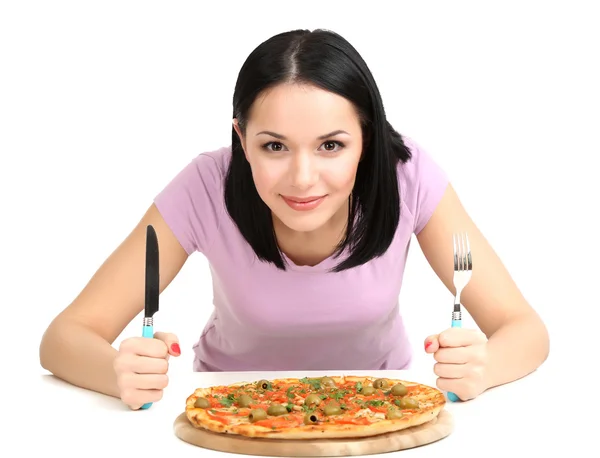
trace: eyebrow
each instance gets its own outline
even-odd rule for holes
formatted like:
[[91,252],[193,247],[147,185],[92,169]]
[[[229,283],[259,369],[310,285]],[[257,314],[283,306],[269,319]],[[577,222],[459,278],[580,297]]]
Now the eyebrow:
[[[341,130],[336,130],[329,133],[322,135],[318,137],[317,138],[321,140],[340,134],[344,134],[349,135],[347,131]],[[271,131],[262,131],[258,133],[257,132],[256,136],[263,134],[269,135],[276,138],[283,140],[287,140],[288,139],[284,136]]]

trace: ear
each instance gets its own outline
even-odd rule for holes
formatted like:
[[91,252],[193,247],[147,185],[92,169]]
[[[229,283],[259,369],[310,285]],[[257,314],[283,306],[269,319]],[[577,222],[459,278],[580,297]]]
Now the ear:
[[233,127],[235,130],[240,140],[243,149],[247,160],[246,145],[244,136],[242,133],[237,118],[233,118]]

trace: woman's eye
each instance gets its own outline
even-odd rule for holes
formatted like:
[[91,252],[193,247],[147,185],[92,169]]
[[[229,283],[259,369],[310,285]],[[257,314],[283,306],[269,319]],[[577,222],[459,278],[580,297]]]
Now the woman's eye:
[[323,145],[324,149],[329,152],[335,152],[340,149],[344,146],[341,142],[335,141],[326,141]]
[[265,144],[264,143],[263,148],[269,151],[275,152],[279,152],[283,151],[284,147],[282,143],[278,142],[269,142]]

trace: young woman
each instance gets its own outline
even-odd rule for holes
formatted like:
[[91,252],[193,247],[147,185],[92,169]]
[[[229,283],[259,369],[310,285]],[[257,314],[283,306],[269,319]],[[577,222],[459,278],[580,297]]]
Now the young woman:
[[39,349],[42,366],[67,382],[120,398],[132,409],[160,399],[167,384],[168,357],[180,354],[177,336],[158,332],[153,340],[134,336],[123,341],[118,350],[111,345],[128,323],[143,310],[144,286],[145,227],[150,223],[157,231],[160,247],[161,291],[172,281],[192,253],[201,252],[210,262],[214,288],[214,312],[194,346],[196,371],[297,370],[370,370],[407,368],[411,356],[398,301],[409,243],[413,233],[437,276],[453,294],[453,232],[468,232],[475,269],[461,300],[481,330],[449,328],[425,338],[425,351],[434,354],[438,387],[468,401],[489,388],[515,380],[535,370],[548,357],[549,341],[545,326],[521,294],[501,262],[463,208],[445,174],[416,142],[397,133],[387,120],[377,86],[364,60],[346,40],[331,31],[301,31],[278,34],[260,45],[250,55],[240,70],[233,97],[232,146],[197,155],[160,193],[133,231],[105,262],[76,299],[48,326]]

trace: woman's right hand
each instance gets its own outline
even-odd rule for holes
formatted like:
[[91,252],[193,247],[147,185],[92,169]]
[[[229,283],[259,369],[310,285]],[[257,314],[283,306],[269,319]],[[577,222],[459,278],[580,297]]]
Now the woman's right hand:
[[174,334],[169,333],[155,332],[154,338],[134,337],[123,340],[120,345],[118,354],[114,361],[114,369],[116,373],[121,400],[131,409],[138,410],[146,403],[159,401],[163,395],[163,390],[168,386],[168,360],[170,356],[180,356],[180,351],[178,339]]

